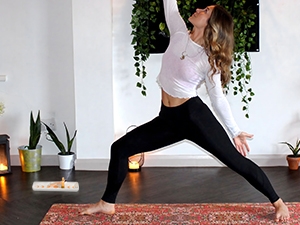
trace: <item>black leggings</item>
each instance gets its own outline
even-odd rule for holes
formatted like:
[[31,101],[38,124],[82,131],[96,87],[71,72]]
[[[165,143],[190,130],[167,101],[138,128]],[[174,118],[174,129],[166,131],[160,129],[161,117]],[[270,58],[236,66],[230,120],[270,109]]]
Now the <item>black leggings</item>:
[[107,186],[104,194],[102,200],[111,203],[115,203],[118,192],[126,176],[128,169],[128,157],[139,153],[152,151],[186,139],[192,141],[212,154],[230,168],[242,176],[252,185],[267,197],[273,203],[279,199],[270,182],[264,172],[254,163],[240,154],[235,148],[224,129],[216,119],[210,110],[202,101],[198,96],[190,99],[181,105],[176,107],[167,107],[162,104],[159,116],[147,123],[136,128],[122,137],[112,144],[111,149],[111,156],[108,174]]

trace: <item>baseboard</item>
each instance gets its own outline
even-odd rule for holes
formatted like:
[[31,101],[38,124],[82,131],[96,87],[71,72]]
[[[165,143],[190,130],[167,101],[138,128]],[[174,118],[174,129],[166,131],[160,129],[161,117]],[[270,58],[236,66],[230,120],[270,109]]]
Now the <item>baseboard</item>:
[[[144,167],[221,167],[225,165],[214,158],[208,155],[180,155],[176,156],[166,155],[146,155],[145,160]],[[255,162],[258,165],[263,167],[282,166],[287,166],[287,161],[286,163],[285,155],[253,155],[248,158]],[[91,170],[106,171],[108,167],[109,159],[77,159],[75,166],[76,170]]]
[[[44,166],[58,166],[58,156],[56,155],[42,155],[42,161],[41,165]],[[20,162],[19,155],[11,155],[10,157],[12,167],[13,166],[20,166]]]
[[[206,155],[178,155],[174,156],[170,155],[146,155],[145,160],[144,167],[220,167],[224,166],[223,164],[213,157]],[[76,159],[75,164],[75,169],[78,170],[104,171],[107,171],[109,162],[109,159]],[[287,166],[286,157],[285,155],[252,155],[248,157],[258,165],[263,167],[282,166]],[[58,162],[57,155],[42,155],[42,166],[58,166]],[[20,165],[19,156],[17,155],[11,155],[11,165],[15,166]]]
[[75,163],[75,170],[83,170],[100,171],[108,171],[109,159],[77,159]]

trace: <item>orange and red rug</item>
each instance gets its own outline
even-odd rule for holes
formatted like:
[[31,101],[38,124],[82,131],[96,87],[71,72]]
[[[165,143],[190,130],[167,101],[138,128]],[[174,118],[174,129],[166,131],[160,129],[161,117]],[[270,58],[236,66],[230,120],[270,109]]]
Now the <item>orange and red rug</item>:
[[107,225],[116,224],[129,225],[133,224],[142,225],[168,225],[166,224],[178,225],[201,224],[201,225],[224,224],[248,225],[269,224],[300,224],[300,203],[287,203],[289,208],[291,217],[288,223],[274,223],[274,209],[270,203],[258,203],[216,204],[210,203],[212,204],[116,204],[116,213],[113,215],[105,215],[101,213],[98,213],[94,215],[80,215],[80,212],[85,208],[89,207],[89,204],[54,204],[47,213],[40,224],[43,225],[82,224],[87,225],[95,225],[100,224]]

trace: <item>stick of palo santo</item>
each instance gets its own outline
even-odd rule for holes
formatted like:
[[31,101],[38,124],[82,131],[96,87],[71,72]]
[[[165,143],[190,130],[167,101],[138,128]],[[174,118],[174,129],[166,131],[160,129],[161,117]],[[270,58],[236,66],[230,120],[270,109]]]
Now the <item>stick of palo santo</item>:
[[65,179],[66,178],[62,177],[61,186],[61,188],[65,188]]

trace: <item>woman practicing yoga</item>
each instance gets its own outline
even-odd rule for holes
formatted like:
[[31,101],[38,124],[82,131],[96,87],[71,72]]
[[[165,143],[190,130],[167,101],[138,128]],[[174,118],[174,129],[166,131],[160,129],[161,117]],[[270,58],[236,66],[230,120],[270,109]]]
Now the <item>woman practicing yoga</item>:
[[[128,133],[112,144],[111,149],[111,156],[106,189],[100,201],[81,213],[90,214],[98,212],[109,214],[114,214],[117,194],[127,174],[128,157],[141,152],[147,152],[158,149],[183,140],[189,140],[200,146],[212,154],[230,168],[242,176],[253,186],[268,198],[275,208],[275,221],[285,221],[289,219],[289,213],[288,209],[282,200],[276,193],[264,172],[255,164],[244,156],[250,150],[246,140],[253,136],[241,131],[234,120],[228,103],[223,93],[223,87],[230,81],[230,68],[232,60],[234,42],[233,31],[233,21],[231,15],[222,7],[218,5],[213,5],[203,9],[198,9],[188,20],[193,26],[192,30],[188,31],[185,23],[179,13],[176,0],[164,0],[164,7],[166,20],[170,33],[170,43],[163,56],[161,69],[157,81],[162,91],[161,108],[158,116],[151,121],[140,126]],[[233,144],[224,129],[214,116],[210,110],[197,95],[197,88],[204,83],[214,109],[230,135],[233,139]]]

